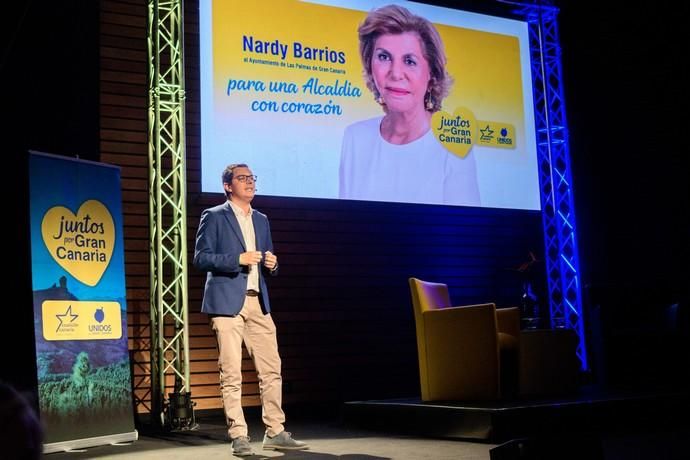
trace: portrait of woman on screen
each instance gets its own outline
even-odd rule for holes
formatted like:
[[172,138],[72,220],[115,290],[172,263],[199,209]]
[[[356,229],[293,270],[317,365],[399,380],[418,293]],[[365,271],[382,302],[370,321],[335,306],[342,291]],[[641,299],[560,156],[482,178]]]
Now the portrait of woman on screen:
[[348,199],[479,206],[480,202],[474,156],[461,158],[446,150],[435,137],[431,125],[432,114],[440,110],[452,84],[452,79],[446,71],[446,57],[441,37],[432,23],[400,6],[389,5],[371,11],[358,28],[360,56],[363,64],[365,83],[384,112],[381,116],[357,122],[346,128],[342,144],[339,177],[339,198]]

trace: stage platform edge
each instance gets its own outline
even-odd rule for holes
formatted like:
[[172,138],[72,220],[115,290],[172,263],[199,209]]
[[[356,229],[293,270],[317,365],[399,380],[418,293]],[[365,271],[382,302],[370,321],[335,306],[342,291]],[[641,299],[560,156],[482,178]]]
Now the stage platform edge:
[[381,400],[355,401],[344,402],[342,413],[344,422],[349,425],[375,430],[420,436],[451,438],[498,443],[518,438],[579,433],[611,433],[632,428],[657,429],[661,427],[688,423],[690,404],[690,391],[618,391],[583,388],[576,394],[545,399],[479,402],[446,401],[424,402],[418,397]]

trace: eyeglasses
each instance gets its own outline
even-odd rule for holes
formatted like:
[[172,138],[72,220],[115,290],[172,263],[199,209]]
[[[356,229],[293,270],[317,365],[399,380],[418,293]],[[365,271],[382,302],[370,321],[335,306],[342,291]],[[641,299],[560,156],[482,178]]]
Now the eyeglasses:
[[252,182],[256,182],[258,178],[256,175],[237,175],[239,176],[235,176],[235,177],[239,182],[244,183],[248,180],[250,180]]

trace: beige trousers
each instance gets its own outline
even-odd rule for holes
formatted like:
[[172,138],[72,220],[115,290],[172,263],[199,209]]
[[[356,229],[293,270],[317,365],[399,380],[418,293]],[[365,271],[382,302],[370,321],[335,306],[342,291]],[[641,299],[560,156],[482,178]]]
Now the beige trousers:
[[278,351],[275,325],[270,314],[264,315],[262,311],[257,297],[246,296],[242,311],[235,317],[216,316],[211,318],[211,325],[216,334],[219,354],[220,388],[230,438],[234,439],[240,436],[247,436],[248,430],[241,403],[242,389],[242,344],[243,340],[258,374],[263,423],[269,436],[275,436],[284,430],[285,415],[282,409],[282,390],[281,361]]

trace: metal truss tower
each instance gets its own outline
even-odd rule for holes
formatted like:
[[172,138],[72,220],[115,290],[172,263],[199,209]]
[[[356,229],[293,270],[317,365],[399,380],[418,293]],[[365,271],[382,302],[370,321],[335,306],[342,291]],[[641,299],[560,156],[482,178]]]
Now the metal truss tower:
[[[148,0],[149,151],[150,255],[151,303],[150,307],[151,355],[151,416],[153,423],[163,427],[181,429],[191,428],[195,425],[191,398],[188,317],[185,136],[185,98],[183,52],[183,0]],[[166,402],[166,388],[174,385],[174,391],[169,393],[170,399]]]
[[517,11],[528,23],[533,86],[540,184],[545,247],[545,255],[550,307],[551,326],[574,329],[578,337],[577,355],[583,370],[588,370],[585,342],[577,235],[565,105],[562,81],[561,54],[557,23],[558,8],[539,2],[521,4]]

